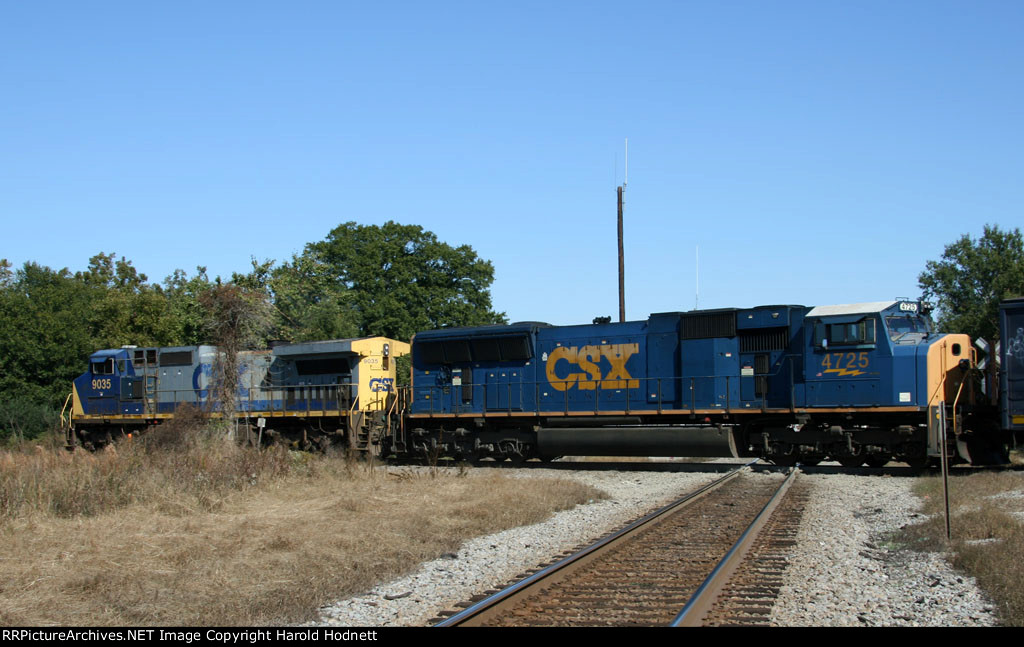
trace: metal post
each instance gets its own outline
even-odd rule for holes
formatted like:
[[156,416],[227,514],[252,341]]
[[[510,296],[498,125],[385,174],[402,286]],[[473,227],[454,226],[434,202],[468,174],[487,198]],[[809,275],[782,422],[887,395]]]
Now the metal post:
[[947,426],[946,408],[944,402],[940,403],[941,445],[941,455],[942,469],[943,487],[945,511],[945,522],[947,541],[951,541],[951,528],[948,479],[947,442],[946,426]]
[[624,270],[623,218],[623,186],[617,187],[617,210],[618,216],[617,220],[618,242],[618,272],[619,294],[619,322],[625,322]]

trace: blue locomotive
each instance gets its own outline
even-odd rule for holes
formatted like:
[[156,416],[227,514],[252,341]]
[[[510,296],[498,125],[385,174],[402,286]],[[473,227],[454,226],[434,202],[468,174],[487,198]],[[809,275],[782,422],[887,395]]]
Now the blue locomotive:
[[[257,429],[257,436],[271,440],[280,438],[304,448],[341,444],[367,452],[379,445],[379,437],[389,433],[397,404],[395,358],[408,354],[409,344],[391,339],[375,337],[274,345],[270,350],[240,352],[237,356],[237,390],[230,399],[219,388],[218,372],[225,364],[224,354],[214,345],[139,348],[134,346],[97,351],[90,356],[88,370],[73,382],[68,444],[94,448],[174,418],[185,404],[216,417],[232,419]],[[230,411],[223,404],[230,400]]]
[[405,422],[388,440],[386,451],[468,459],[549,459],[564,455],[669,456],[759,456],[780,464],[813,464],[827,458],[849,466],[880,466],[893,459],[921,467],[946,449],[966,461],[983,462],[1004,461],[1006,436],[984,405],[971,340],[964,334],[936,334],[923,303],[911,301],[880,302],[811,307],[787,305],[652,314],[644,321],[565,326],[532,323],[437,330],[418,333],[412,341],[412,384]]

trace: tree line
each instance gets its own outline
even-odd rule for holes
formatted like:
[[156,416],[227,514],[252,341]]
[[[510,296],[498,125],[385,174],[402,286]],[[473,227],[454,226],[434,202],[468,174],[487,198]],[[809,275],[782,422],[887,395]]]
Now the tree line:
[[[180,346],[210,343],[232,349],[265,347],[270,340],[303,341],[380,335],[407,341],[416,331],[443,327],[506,323],[505,315],[493,309],[490,293],[495,268],[467,245],[451,246],[421,227],[390,222],[380,226],[347,222],[331,230],[324,240],[313,242],[284,262],[254,259],[248,272],[210,279],[204,266],[191,275],[180,269],[157,284],[138,272],[129,258],[102,251],[91,258],[85,271],[56,270],[30,262],[15,270],[7,260],[0,260],[0,438],[13,434],[32,437],[52,427],[70,390],[71,381],[85,370],[87,357],[96,350],[124,346]],[[924,299],[936,302],[938,328],[945,332],[964,332],[993,342],[998,339],[997,306],[1003,298],[1024,296],[1024,240],[1019,229],[1008,231],[987,225],[978,240],[966,234],[946,247],[940,261],[928,261],[918,280]]]
[[55,270],[30,261],[15,270],[7,260],[0,260],[0,438],[13,434],[32,437],[52,427],[70,391],[72,380],[85,370],[88,356],[96,350],[124,346],[177,346],[211,343],[231,348],[263,348],[272,340],[303,341],[380,335],[407,341],[416,331],[440,327],[506,323],[505,315],[493,309],[490,293],[495,268],[467,245],[451,246],[421,227],[390,222],[380,226],[347,222],[331,230],[324,240],[307,244],[302,252],[283,262],[253,259],[249,272],[211,279],[203,266],[191,274],[179,269],[159,283],[138,272],[129,258],[102,251],[91,258],[85,271]]

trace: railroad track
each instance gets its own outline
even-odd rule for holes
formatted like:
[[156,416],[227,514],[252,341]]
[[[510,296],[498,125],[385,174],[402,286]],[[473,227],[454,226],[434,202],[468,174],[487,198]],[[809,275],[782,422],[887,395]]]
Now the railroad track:
[[802,486],[792,487],[796,472],[787,477],[776,474],[752,474],[742,467],[581,550],[542,568],[507,587],[464,603],[461,611],[452,611],[436,626],[661,626],[673,624],[765,624],[786,565],[785,552],[792,544],[802,507]]

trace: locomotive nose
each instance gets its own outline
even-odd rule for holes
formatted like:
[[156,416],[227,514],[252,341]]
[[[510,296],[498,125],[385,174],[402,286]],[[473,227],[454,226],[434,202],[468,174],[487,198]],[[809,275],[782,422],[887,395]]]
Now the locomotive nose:
[[931,342],[927,351],[927,365],[928,379],[927,386],[929,406],[934,406],[942,402],[952,404],[971,369],[976,365],[969,337],[963,334],[947,334]]

